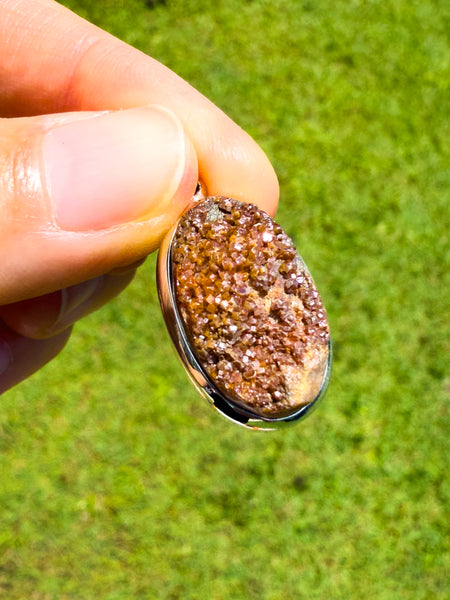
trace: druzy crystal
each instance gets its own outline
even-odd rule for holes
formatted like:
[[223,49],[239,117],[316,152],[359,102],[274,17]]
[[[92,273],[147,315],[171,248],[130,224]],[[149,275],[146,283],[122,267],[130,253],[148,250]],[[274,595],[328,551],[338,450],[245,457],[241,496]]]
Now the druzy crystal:
[[172,245],[172,263],[176,302],[186,335],[200,365],[212,383],[243,412],[269,418],[284,418],[313,401],[319,394],[327,367],[329,348],[329,328],[325,310],[312,278],[291,240],[279,225],[255,205],[247,204],[225,197],[210,197],[193,206],[180,220]]

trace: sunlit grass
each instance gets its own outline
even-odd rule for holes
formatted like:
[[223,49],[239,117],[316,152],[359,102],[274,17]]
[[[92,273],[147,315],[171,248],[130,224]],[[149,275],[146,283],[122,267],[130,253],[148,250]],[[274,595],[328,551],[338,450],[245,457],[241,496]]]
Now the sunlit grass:
[[39,374],[2,397],[0,416],[1,473],[0,494],[0,598],[45,600],[77,599],[125,600],[129,598],[240,600],[318,599],[443,600],[448,597],[448,487],[449,307],[449,41],[450,12],[444,1],[427,2],[248,0],[140,2],[70,0],[69,7],[167,64],[201,90],[250,132],[268,153],[278,173],[283,194],[277,218],[295,240],[312,272],[329,311],[336,359],[329,393],[320,409],[300,426],[279,434],[253,434],[221,420],[190,387],[171,348],[158,306],[152,256],[121,298],[79,325],[63,355]]

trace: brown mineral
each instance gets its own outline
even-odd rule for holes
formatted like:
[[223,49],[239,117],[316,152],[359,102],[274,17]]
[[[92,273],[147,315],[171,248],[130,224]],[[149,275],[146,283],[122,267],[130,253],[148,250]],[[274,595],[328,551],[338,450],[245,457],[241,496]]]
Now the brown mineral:
[[177,306],[188,338],[198,361],[209,379],[234,405],[237,410],[271,419],[289,416],[314,400],[319,394],[327,368],[329,349],[329,328],[325,310],[311,276],[289,237],[268,215],[256,207],[225,197],[210,197],[192,207],[182,218],[177,228],[172,248],[173,274]]

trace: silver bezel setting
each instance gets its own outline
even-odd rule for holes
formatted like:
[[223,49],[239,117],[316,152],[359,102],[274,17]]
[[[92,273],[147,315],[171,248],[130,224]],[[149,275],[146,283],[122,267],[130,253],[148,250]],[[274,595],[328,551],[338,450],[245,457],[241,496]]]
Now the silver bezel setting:
[[[323,397],[328,386],[331,370],[332,354],[330,342],[327,364],[320,390],[315,399],[292,414],[281,418],[268,418],[243,410],[241,406],[237,407],[233,401],[227,397],[215,386],[203,369],[191,347],[185,331],[183,322],[176,303],[175,286],[172,264],[172,243],[175,236],[178,224],[177,222],[166,236],[159,251],[157,265],[157,281],[159,298],[164,319],[169,333],[176,350],[191,380],[202,396],[220,413],[226,418],[236,424],[250,429],[272,431],[294,423],[304,418],[311,413]],[[204,199],[197,196],[196,201]]]

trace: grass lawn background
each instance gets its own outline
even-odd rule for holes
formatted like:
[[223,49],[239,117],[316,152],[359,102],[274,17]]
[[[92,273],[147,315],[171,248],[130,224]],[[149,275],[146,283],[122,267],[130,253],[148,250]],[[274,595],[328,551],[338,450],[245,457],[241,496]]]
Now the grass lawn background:
[[2,397],[0,415],[0,598],[7,600],[126,599],[239,600],[320,599],[445,600],[450,592],[448,442],[450,380],[449,365],[449,191],[450,5],[443,0],[221,0],[113,1],[69,0],[66,6],[168,65],[215,102],[256,138],[272,160],[281,181],[281,203],[277,218],[297,244],[318,285],[329,313],[335,352],[332,382],[324,403],[309,419],[281,434],[255,433],[233,426],[211,411],[191,388],[171,348],[158,305],[154,275],[155,257],[150,257],[129,289],[109,306],[79,324],[63,354],[41,372]]

